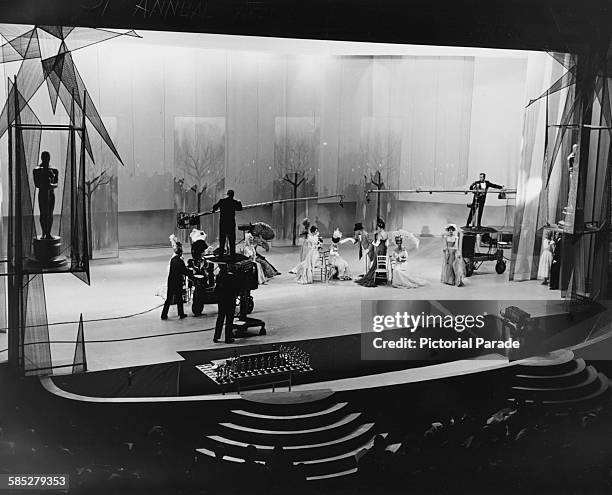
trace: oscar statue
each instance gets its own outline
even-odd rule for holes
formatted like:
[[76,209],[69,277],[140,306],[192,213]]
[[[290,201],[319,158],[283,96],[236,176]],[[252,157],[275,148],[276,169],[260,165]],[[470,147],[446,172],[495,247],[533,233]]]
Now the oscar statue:
[[55,204],[55,190],[58,186],[59,176],[58,170],[49,166],[51,157],[48,151],[41,152],[41,162],[39,166],[33,170],[34,185],[38,190],[38,197],[40,220],[42,235],[34,240],[34,247],[35,261],[44,267],[52,267],[64,264],[66,261],[65,257],[60,255],[61,247],[61,241],[59,237],[51,234]]

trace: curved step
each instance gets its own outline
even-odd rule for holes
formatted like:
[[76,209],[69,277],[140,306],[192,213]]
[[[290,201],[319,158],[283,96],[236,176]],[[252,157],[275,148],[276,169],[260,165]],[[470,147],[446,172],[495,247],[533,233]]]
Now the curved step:
[[277,405],[288,404],[294,404],[303,405],[309,403],[317,402],[328,399],[334,394],[333,389],[317,389],[313,390],[298,391],[286,392],[246,392],[242,394],[242,398],[248,402],[257,403],[261,403]]
[[402,444],[400,443],[395,443],[387,446],[385,450],[395,454],[400,449]]
[[[307,476],[316,475],[346,471],[354,467],[358,467],[358,457],[373,446],[375,437],[371,437],[366,444],[345,453],[331,457],[311,460],[302,462],[305,471]],[[401,446],[400,442],[386,446],[386,450],[395,454]],[[379,433],[384,438],[388,437],[388,433]]]
[[347,478],[356,475],[357,471],[358,471],[356,467],[345,471],[332,473],[323,475],[314,476],[306,477],[307,481],[312,482],[317,482],[328,481],[340,478]]
[[588,395],[569,400],[542,401],[542,405],[549,407],[556,408],[556,407],[569,408],[576,412],[588,411],[603,401],[609,399],[610,386],[609,379],[602,373],[598,373],[598,381],[599,385],[597,389]]
[[[357,466],[356,456],[364,450],[370,449],[373,445],[375,436],[372,436],[366,443],[356,448],[341,454],[330,457],[299,461],[297,463],[301,464],[306,476],[315,476],[344,471],[349,470]],[[211,450],[204,448],[197,448],[196,452],[212,459],[216,457],[215,453]],[[223,460],[234,463],[243,463],[244,459],[231,456],[224,456]],[[388,433],[379,434],[385,438],[389,435]],[[262,461],[255,461],[260,464],[266,464]],[[393,452],[398,449],[393,450],[393,446],[389,446]]]
[[575,368],[565,373],[546,375],[541,375],[519,374],[514,377],[514,383],[518,386],[530,386],[547,388],[551,388],[554,386],[568,386],[579,382],[584,379],[586,372],[586,364],[583,358],[579,358],[574,361],[575,365]]
[[298,392],[251,392],[242,394],[243,404],[242,409],[262,414],[279,415],[297,415],[320,411],[329,407],[335,403],[334,392],[328,389],[312,390]]
[[[366,443],[348,451],[334,456],[302,461],[301,463],[307,476],[313,476],[345,471],[357,467],[357,457],[362,451],[370,449],[374,443],[375,436],[372,436]],[[388,432],[379,434],[384,438],[388,437]]]
[[573,352],[564,356],[563,358],[547,360],[546,359],[539,361],[535,360],[529,364],[519,364],[517,370],[517,375],[525,375],[546,376],[564,374],[572,371],[575,367],[574,359],[567,359],[570,355],[573,356]]
[[532,399],[536,401],[541,401],[564,400],[577,398],[588,395],[598,387],[598,375],[596,371],[591,365],[586,368],[586,376],[581,382],[571,385],[563,387],[551,387],[547,388],[539,387],[512,387],[513,391],[518,399]]
[[[197,453],[211,458],[216,458],[216,454],[212,451],[208,449],[204,448],[195,449]],[[224,455],[222,460],[232,463],[244,463],[245,461],[244,459],[226,455]],[[256,463],[258,464],[265,465],[265,462],[257,460]]]
[[264,429],[269,429],[288,430],[313,428],[322,424],[330,424],[343,417],[347,414],[348,407],[348,402],[339,402],[321,410],[304,414],[292,415],[262,414],[245,410],[231,410],[233,422],[242,425]]
[[521,361],[519,365],[524,367],[541,366],[548,366],[562,364],[573,360],[575,356],[572,350],[566,349],[561,349],[559,350],[553,351],[544,355],[535,356],[527,358]]
[[[364,438],[374,435],[374,423],[366,423],[360,425],[349,433],[341,437],[325,442],[313,444],[287,446],[285,449],[291,457],[294,462],[325,457],[331,457],[353,449],[364,443]],[[216,445],[222,445],[227,454],[235,457],[244,458],[244,449],[250,444],[227,438],[219,435],[205,436],[205,441],[211,442],[213,446],[207,447],[214,451]],[[273,446],[269,444],[253,444],[257,449],[257,459],[266,460],[272,451]]]
[[[610,391],[610,384],[608,378],[602,373],[598,373],[597,387],[596,390],[587,395],[571,399],[559,400],[546,400],[542,401],[526,400],[522,402],[526,405],[540,406],[555,410],[559,412],[572,411],[577,413],[589,411],[603,402],[609,399]],[[517,402],[513,400],[509,402]]]
[[228,437],[248,443],[258,443],[275,445],[279,443],[284,446],[312,444],[322,442],[327,439],[340,437],[355,429],[355,424],[363,414],[361,413],[350,413],[334,423],[307,429],[291,430],[267,429],[255,428],[239,425],[232,423],[220,423],[220,425]]

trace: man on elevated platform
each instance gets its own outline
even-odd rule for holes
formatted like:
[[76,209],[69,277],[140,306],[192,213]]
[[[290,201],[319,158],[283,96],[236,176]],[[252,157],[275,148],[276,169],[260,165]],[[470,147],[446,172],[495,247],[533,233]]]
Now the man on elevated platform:
[[503,189],[504,185],[498,185],[486,180],[486,174],[480,172],[479,180],[471,184],[469,189],[473,192],[474,196],[473,201],[468,207],[471,209],[467,220],[466,227],[471,227],[473,219],[477,212],[476,228],[480,229],[482,216],[484,210],[487,194],[489,188],[498,189]]

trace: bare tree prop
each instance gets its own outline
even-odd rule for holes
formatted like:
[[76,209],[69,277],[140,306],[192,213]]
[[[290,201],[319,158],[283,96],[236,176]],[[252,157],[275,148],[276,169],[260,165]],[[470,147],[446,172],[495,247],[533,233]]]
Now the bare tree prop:
[[296,245],[297,233],[296,227],[297,217],[297,192],[300,185],[306,180],[304,172],[299,172],[295,171],[292,175],[286,174],[283,178],[283,180],[290,184],[293,190],[293,211],[292,234],[292,245],[295,246]]
[[87,206],[87,218],[88,252],[89,259],[93,259],[93,243],[92,220],[92,199],[95,192],[100,188],[108,184],[112,181],[112,177],[105,168],[104,170],[95,172],[94,176],[85,180],[85,191]]
[[[368,182],[378,191],[383,190],[388,185],[384,181],[393,182],[393,176],[397,170],[401,140],[396,136],[392,134],[385,139],[380,133],[376,133],[370,146],[361,149],[361,161],[366,173],[364,175],[364,181],[366,196],[366,201],[370,202]],[[381,194],[377,194],[377,200],[376,219],[381,218]],[[387,146],[383,145],[386,140]]]
[[216,195],[214,190],[223,183],[225,169],[225,142],[223,137],[215,126],[202,123],[196,123],[192,132],[183,132],[178,139],[176,151],[177,167],[177,181],[183,190],[194,192],[197,212],[203,209],[203,197],[208,191],[212,191],[212,196]]
[[[292,188],[292,196],[294,200],[298,197],[298,190],[300,186],[306,182],[309,178],[308,172],[312,172],[312,147],[307,141],[295,139],[294,141],[287,137],[283,146],[277,146],[277,153],[275,154],[279,171],[283,174],[281,180],[289,184]],[[292,230],[292,245],[295,246],[297,242],[297,201],[293,201],[293,207]]]

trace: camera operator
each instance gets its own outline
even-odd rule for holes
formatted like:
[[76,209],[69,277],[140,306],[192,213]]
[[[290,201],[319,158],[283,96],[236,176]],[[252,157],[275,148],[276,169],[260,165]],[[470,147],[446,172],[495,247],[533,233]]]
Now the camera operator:
[[233,333],[233,323],[235,311],[236,295],[236,274],[229,270],[227,263],[221,263],[219,266],[219,273],[217,276],[215,290],[218,300],[218,313],[213,341],[218,344],[222,332],[223,326],[225,323],[225,343],[230,343],[234,342]]
[[169,272],[167,282],[167,293],[161,316],[162,321],[168,319],[168,312],[171,305],[176,304],[180,320],[186,317],[183,306],[183,297],[184,277],[190,274],[182,258],[183,251],[181,244],[173,234],[170,238],[174,252],[169,265]]

